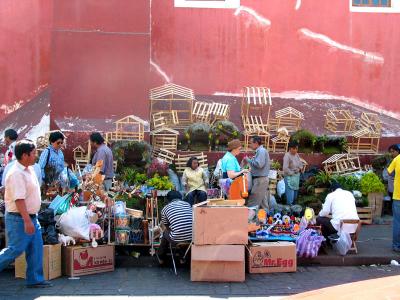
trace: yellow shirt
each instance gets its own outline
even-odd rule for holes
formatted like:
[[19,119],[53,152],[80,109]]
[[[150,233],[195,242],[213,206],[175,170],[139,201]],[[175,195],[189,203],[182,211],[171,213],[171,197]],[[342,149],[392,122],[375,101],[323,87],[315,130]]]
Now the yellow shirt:
[[400,200],[400,155],[399,155],[395,157],[387,169],[389,174],[395,171],[394,184],[393,200]]
[[195,170],[194,170],[188,166],[184,171],[182,178],[182,184],[187,187],[188,192],[190,192],[194,190],[201,190],[206,192],[207,191],[206,186],[207,183],[208,185],[208,179],[205,173],[204,172],[203,168],[199,167]]

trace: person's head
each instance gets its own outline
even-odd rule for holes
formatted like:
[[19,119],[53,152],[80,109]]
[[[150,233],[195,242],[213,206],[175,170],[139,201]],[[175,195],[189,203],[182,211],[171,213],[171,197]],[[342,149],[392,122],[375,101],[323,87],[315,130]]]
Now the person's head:
[[49,141],[53,148],[57,150],[59,150],[62,146],[64,142],[64,135],[59,131],[54,131],[56,132],[51,132],[49,136]]
[[194,170],[196,170],[197,169],[199,165],[199,161],[198,161],[197,157],[191,157],[188,161],[186,166],[192,168]]
[[262,141],[261,137],[257,136],[253,136],[251,139],[251,141],[250,145],[251,149],[255,150],[260,146],[262,145]]
[[240,153],[242,147],[242,143],[238,139],[234,139],[228,143],[228,151],[232,153],[235,157],[236,156]]
[[290,141],[288,145],[288,147],[290,154],[295,155],[298,151],[298,142],[296,141]]
[[168,192],[166,198],[168,203],[169,203],[175,200],[182,200],[182,194],[180,192],[176,191],[172,191],[174,190]]
[[400,148],[398,144],[395,144],[391,145],[388,149],[389,153],[390,153],[392,158],[394,158],[398,155],[400,154]]
[[333,192],[340,188],[341,190],[342,186],[336,181],[333,181],[330,185],[329,191],[332,192]]
[[37,156],[36,155],[36,150],[35,146],[33,142],[29,140],[21,140],[16,143],[15,150],[15,154],[16,158],[22,165],[27,166],[34,165],[36,161]]
[[7,129],[4,133],[4,140],[7,146],[8,146],[12,143],[17,140],[18,136],[18,133],[13,129]]
[[96,149],[101,145],[103,144],[105,140],[99,132],[94,132],[90,135],[90,139],[91,147],[94,147],[92,148]]

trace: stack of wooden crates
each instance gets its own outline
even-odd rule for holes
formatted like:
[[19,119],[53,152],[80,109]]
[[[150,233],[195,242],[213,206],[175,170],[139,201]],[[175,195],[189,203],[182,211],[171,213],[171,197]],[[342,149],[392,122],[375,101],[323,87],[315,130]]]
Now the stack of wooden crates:
[[245,281],[245,247],[248,241],[247,224],[248,212],[246,207],[240,206],[211,206],[206,203],[200,203],[194,207],[193,238],[193,242],[191,260],[191,281],[226,282],[241,282]]

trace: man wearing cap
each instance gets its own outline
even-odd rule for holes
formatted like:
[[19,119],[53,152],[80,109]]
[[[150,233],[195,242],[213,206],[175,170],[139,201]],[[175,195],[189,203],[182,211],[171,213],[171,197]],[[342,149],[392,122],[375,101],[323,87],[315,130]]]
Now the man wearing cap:
[[[316,220],[317,225],[321,225],[322,233],[326,238],[327,237],[340,231],[341,220],[359,220],[355,203],[355,199],[352,193],[348,191],[342,189],[339,183],[333,182],[330,188],[331,192],[327,196],[323,205],[323,207],[318,216]],[[354,233],[357,227],[357,224],[347,224],[346,232],[350,233]],[[332,218],[328,218],[329,214],[332,214]]]
[[250,146],[255,152],[255,156],[252,158],[246,157],[244,158],[250,167],[250,171],[252,178],[252,186],[250,195],[247,202],[247,206],[260,206],[266,209],[269,208],[267,195],[268,187],[268,176],[270,168],[270,163],[269,154],[267,150],[262,146],[262,140],[259,136],[255,136],[251,138]]
[[17,160],[12,166],[6,176],[5,183],[5,197],[6,211],[5,220],[8,239],[8,247],[4,249],[0,252],[0,272],[24,252],[25,252],[27,264],[26,277],[27,287],[48,287],[52,285],[44,280],[43,271],[43,245],[41,228],[37,218],[37,214],[41,206],[40,187],[34,170],[32,167],[36,160],[36,151],[35,146],[31,141],[23,140],[16,143],[15,150],[15,155]]

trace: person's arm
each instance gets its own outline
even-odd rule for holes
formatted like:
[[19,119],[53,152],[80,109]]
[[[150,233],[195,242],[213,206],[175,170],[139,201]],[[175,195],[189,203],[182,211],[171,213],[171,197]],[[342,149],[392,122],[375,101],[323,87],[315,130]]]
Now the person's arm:
[[42,179],[46,178],[45,177],[45,169],[47,161],[48,155],[50,155],[50,151],[48,147],[46,150],[42,152],[40,156],[39,163],[41,170]]
[[[248,172],[248,170],[235,171],[233,170],[237,169],[237,165],[236,165],[234,160],[229,160],[231,161],[227,161],[226,166],[227,174],[230,179],[233,179],[242,174]],[[237,161],[236,162],[237,164]]]
[[284,175],[289,175],[289,176],[294,174],[294,173],[289,167],[289,163],[290,159],[288,155],[286,154],[285,153],[283,160],[283,169]]
[[323,217],[327,217],[331,212],[331,206],[332,202],[331,195],[327,195],[325,202],[323,205],[321,212],[320,210],[319,216]]
[[26,205],[24,199],[16,199],[15,202],[16,206],[24,221],[24,225],[25,233],[29,235],[30,235],[34,234],[35,230],[34,224],[33,223],[27,211]]
[[388,168],[387,169],[389,175],[393,175],[391,174],[395,171],[396,165],[396,159],[393,159]]
[[103,162],[100,172],[103,176],[104,174],[106,165],[105,161],[106,163],[106,155],[105,151],[96,151],[96,156],[95,154],[96,160],[96,162],[102,160],[100,161],[104,161]]
[[255,168],[259,168],[259,169],[264,167],[266,162],[266,155],[263,155],[265,154],[260,152],[262,151],[257,151],[256,154],[253,159],[251,159],[247,157],[246,159],[250,166]]
[[188,189],[188,188],[187,184],[188,186],[187,179],[186,171],[185,169],[182,176],[182,180],[181,180],[183,188],[186,190]]

